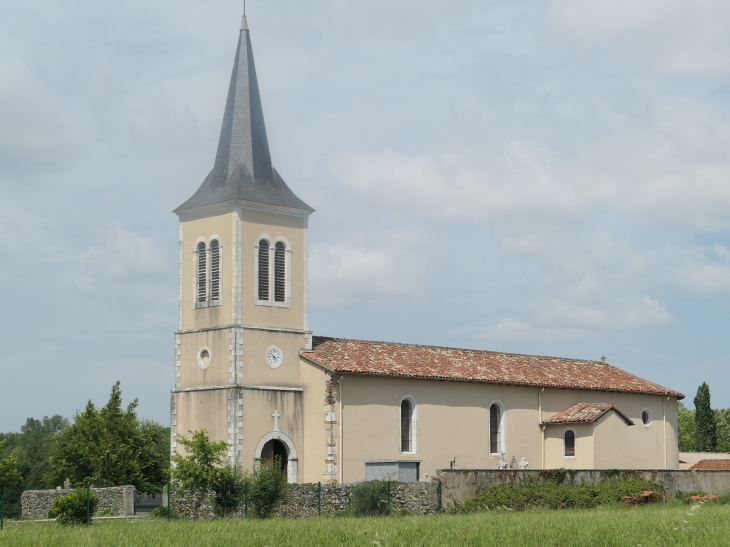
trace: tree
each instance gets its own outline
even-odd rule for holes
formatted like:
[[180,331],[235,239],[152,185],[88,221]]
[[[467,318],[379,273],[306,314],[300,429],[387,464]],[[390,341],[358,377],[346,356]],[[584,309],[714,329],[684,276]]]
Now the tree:
[[186,455],[176,454],[172,455],[173,468],[171,472],[172,480],[181,493],[188,491],[193,494],[195,501],[194,514],[198,511],[205,495],[211,491],[215,494],[215,511],[220,516],[224,516],[237,509],[242,499],[245,483],[250,480],[249,474],[243,472],[239,464],[226,461],[227,444],[225,441],[211,442],[206,429],[191,432],[192,438],[178,437],[177,441],[185,449]]
[[[17,459],[15,455],[11,453],[11,454],[0,459],[0,487],[11,487],[19,483],[23,479],[17,468]],[[0,455],[4,451],[6,440],[2,440],[0,443]]]
[[76,485],[94,484],[99,487],[129,484],[136,486],[139,491],[158,492],[167,480],[169,441],[168,430],[153,422],[140,421],[136,414],[137,398],[123,410],[120,382],[116,382],[112,388],[109,400],[105,406],[99,409],[89,400],[83,412],[77,412],[73,423],[60,434],[54,447],[50,461],[52,478],[57,482],[67,477]]
[[193,438],[189,439],[183,436],[178,437],[177,441],[185,450],[188,455],[174,454],[172,458],[173,466],[172,477],[181,489],[207,490],[215,483],[218,469],[223,468],[227,445],[226,441],[211,442],[205,429],[191,432]]
[[60,484],[48,484],[45,479],[50,469],[48,460],[52,445],[67,421],[59,415],[49,417],[45,416],[42,420],[28,418],[19,433],[0,434],[0,439],[5,439],[5,455],[11,454],[17,458],[17,468],[22,476],[22,481],[11,487],[5,489],[5,515],[18,518],[21,514],[20,498],[23,491],[39,489],[56,486]]
[[697,435],[697,451],[702,452],[712,452],[716,450],[717,444],[717,425],[715,413],[712,410],[710,400],[710,392],[708,384],[704,382],[699,387],[696,395],[694,399],[695,409],[695,420]]
[[715,409],[717,428],[717,445],[716,450],[719,452],[730,452],[730,408],[723,409]]
[[678,446],[680,452],[695,452],[697,445],[695,415],[695,411],[686,408],[681,401],[678,404]]

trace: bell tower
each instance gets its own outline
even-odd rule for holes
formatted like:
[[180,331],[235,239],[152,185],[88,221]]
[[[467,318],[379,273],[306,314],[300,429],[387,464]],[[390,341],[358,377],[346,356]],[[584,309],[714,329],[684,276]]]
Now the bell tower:
[[226,440],[230,459],[250,469],[261,456],[266,433],[279,443],[276,449],[286,453],[288,480],[297,482],[297,446],[301,446],[301,379],[298,351],[311,348],[307,309],[307,245],[308,217],[314,210],[295,195],[272,165],[247,20],[243,15],[215,160],[211,171],[193,196],[173,211],[179,216],[179,318],[175,341],[175,386],[171,393],[171,422],[172,452],[178,451],[177,437],[205,428],[213,441]]

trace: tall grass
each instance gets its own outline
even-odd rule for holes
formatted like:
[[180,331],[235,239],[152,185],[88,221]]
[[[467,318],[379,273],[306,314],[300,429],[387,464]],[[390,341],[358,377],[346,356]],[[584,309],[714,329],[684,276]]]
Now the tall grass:
[[54,523],[10,523],[0,537],[0,546],[138,546],[142,545],[224,547],[235,545],[260,547],[313,546],[417,546],[422,547],[452,545],[514,547],[547,545],[574,546],[615,546],[728,545],[730,541],[730,509],[727,505],[709,504],[704,506],[662,505],[638,507],[607,507],[587,510],[557,511],[539,509],[523,512],[501,510],[469,515],[442,515],[423,517],[340,518],[255,520],[173,521],[150,519],[97,521],[90,527],[61,527]]

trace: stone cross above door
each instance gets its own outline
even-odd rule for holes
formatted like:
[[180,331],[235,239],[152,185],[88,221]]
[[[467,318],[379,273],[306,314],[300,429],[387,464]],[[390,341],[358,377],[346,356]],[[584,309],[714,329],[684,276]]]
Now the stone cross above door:
[[273,432],[279,432],[280,430],[278,426],[278,418],[282,415],[278,412],[279,411],[275,409],[273,413],[271,414],[274,419],[274,425]]

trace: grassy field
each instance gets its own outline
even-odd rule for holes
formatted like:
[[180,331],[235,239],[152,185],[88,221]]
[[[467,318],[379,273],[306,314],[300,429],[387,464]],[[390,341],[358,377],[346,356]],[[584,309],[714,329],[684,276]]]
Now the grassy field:
[[232,545],[277,547],[284,546],[414,546],[418,547],[451,545],[508,547],[517,546],[666,546],[673,545],[730,546],[730,506],[706,506],[656,505],[630,508],[615,507],[580,510],[534,510],[522,512],[496,511],[472,515],[442,515],[426,517],[346,518],[295,520],[276,519],[265,521],[165,521],[150,519],[97,521],[90,527],[62,527],[55,523],[10,522],[0,536],[1,546],[135,546],[151,545],[228,547]]

